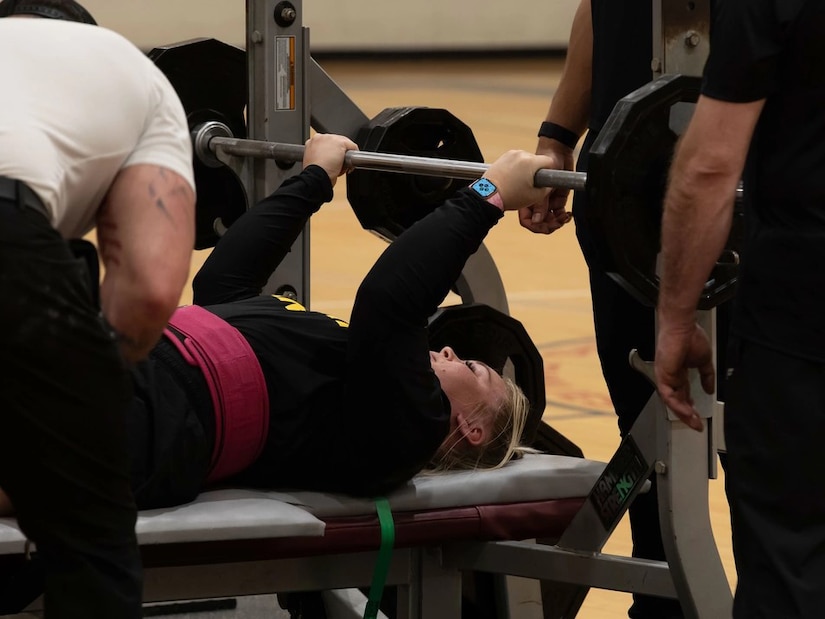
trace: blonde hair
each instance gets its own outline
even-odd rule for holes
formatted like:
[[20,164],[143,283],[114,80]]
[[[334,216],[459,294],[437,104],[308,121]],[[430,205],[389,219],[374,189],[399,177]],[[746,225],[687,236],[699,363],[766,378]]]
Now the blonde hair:
[[[499,401],[493,404],[494,408],[490,413],[492,421],[491,434],[492,438],[479,446],[473,446],[462,440],[462,435],[457,431],[447,438],[445,447],[440,449],[422,472],[432,474],[455,470],[493,469],[502,467],[511,460],[520,458],[526,453],[533,453],[537,451],[521,444],[521,439],[530,410],[530,403],[521,389],[509,378],[503,377],[505,388],[505,396]],[[489,408],[490,404],[481,404],[474,414],[480,414]]]

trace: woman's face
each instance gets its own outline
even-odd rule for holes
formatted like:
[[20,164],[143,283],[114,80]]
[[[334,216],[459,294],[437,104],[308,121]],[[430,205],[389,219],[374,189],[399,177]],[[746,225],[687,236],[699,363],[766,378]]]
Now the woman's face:
[[451,402],[451,429],[458,427],[462,419],[470,424],[479,422],[489,430],[490,420],[475,420],[471,417],[477,416],[478,409],[488,411],[498,407],[493,406],[505,397],[505,386],[503,378],[486,364],[476,361],[460,359],[450,347],[446,347],[437,352],[430,351],[431,366],[439,380],[442,389]]

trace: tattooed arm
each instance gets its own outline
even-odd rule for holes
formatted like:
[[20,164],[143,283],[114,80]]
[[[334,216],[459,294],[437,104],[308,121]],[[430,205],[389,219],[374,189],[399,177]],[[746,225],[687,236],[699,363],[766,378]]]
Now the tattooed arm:
[[170,316],[177,306],[190,269],[190,258],[194,243],[195,196],[189,184],[175,172],[154,165],[138,164],[120,170],[97,217],[97,232],[100,254],[106,271],[101,284],[101,305],[104,316],[118,335],[123,355],[129,362],[143,358],[157,341]]

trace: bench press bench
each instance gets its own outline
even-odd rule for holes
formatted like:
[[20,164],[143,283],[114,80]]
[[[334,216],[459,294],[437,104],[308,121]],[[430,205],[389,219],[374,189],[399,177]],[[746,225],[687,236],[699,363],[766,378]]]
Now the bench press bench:
[[[381,535],[374,501],[308,491],[269,491],[220,487],[203,493],[191,504],[140,512],[136,529],[145,565],[145,598],[146,602],[244,596],[291,591],[338,589],[370,585]],[[558,538],[578,511],[604,469],[604,463],[566,456],[530,454],[499,469],[418,476],[388,496],[395,526],[395,544],[387,584],[406,586],[411,593],[399,605],[399,616],[437,618],[460,617],[461,571],[441,568],[437,550],[444,543]],[[0,518],[0,555],[24,555],[27,543],[13,518]]]
[[[698,434],[681,423],[654,394],[608,463],[566,456],[531,454],[500,469],[420,475],[387,497],[395,524],[395,542],[385,585],[398,587],[396,619],[456,619],[461,616],[462,573],[490,573],[496,578],[515,576],[542,582],[542,605],[552,602],[551,616],[563,619],[575,617],[590,587],[679,598],[687,618],[710,619],[731,616],[732,596],[710,528],[707,481],[715,475],[716,431],[711,402],[699,403],[709,430]],[[145,565],[145,602],[192,600],[303,591],[326,591],[369,586],[379,554],[381,530],[375,504],[369,500],[315,492],[223,488],[206,491],[190,504],[140,513],[136,527]],[[648,476],[657,475],[660,520],[667,562],[604,554],[603,547],[636,495],[646,489]],[[0,571],[24,561],[26,541],[13,519],[0,519]],[[496,619],[510,616],[503,610]]]

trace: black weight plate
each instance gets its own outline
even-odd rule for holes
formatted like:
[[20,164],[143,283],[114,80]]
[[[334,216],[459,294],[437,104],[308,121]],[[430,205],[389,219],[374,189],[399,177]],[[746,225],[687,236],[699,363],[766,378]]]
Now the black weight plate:
[[[355,170],[347,175],[347,197],[362,227],[374,231],[388,240],[393,240],[403,231],[453,195],[459,189],[469,183],[460,179],[364,170]],[[424,157],[483,162],[483,157],[470,128],[448,111],[440,108],[414,107],[386,108],[360,131],[356,139],[361,150]]]
[[[203,122],[214,120],[227,124],[235,137],[246,137],[244,114],[247,97],[247,65],[245,51],[214,39],[196,39],[153,49],[148,56],[167,77],[180,98],[187,116],[190,131]],[[218,219],[227,228],[248,208],[246,193],[241,182],[229,168],[223,166],[214,168],[205,165],[196,156],[194,166],[197,195],[196,228],[196,249],[213,248],[219,237],[214,225]]]
[[464,304],[440,308],[430,320],[428,331],[431,350],[438,350],[449,345],[460,358],[482,361],[501,374],[510,363],[512,368],[512,377],[530,401],[530,412],[523,436],[524,441],[529,444],[535,439],[546,404],[543,358],[521,323],[512,317],[484,304]]
[[[699,95],[701,78],[681,75],[666,75],[640,88],[618,102],[590,151],[587,184],[589,200],[588,220],[597,246],[597,254],[602,267],[630,293],[646,305],[655,305],[658,297],[659,284],[657,261],[660,248],[661,216],[667,176],[678,135],[672,124],[671,112],[674,105],[681,103],[695,103]],[[733,296],[738,269],[734,266],[721,264],[716,267],[707,282],[699,302],[699,309],[709,309]],[[742,210],[737,210],[733,230],[727,245],[728,250],[738,252],[741,242]]]

